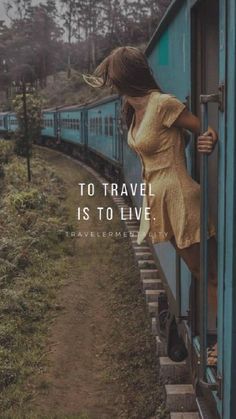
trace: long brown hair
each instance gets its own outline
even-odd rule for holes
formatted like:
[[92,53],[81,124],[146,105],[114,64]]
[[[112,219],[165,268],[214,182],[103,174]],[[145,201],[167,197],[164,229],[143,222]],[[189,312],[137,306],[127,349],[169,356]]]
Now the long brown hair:
[[[146,56],[142,50],[136,47],[128,46],[114,48],[111,52],[98,66],[95,70],[92,75],[82,75],[85,81],[92,86],[101,88],[107,86],[114,88],[118,91],[118,94],[136,97],[144,96],[148,94],[153,90],[162,91],[156,82]],[[128,101],[124,99],[122,105],[122,113],[128,129],[130,126],[134,112],[134,108],[130,105]]]

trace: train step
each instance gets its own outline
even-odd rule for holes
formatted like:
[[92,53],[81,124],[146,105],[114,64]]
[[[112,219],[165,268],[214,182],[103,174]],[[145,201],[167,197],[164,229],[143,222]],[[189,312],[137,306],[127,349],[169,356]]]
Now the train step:
[[134,229],[138,231],[139,227],[137,223],[134,223],[130,224],[126,222],[125,225],[126,223],[126,228],[130,230]]
[[148,309],[148,311],[152,317],[155,316],[156,318],[158,311],[158,303],[156,302],[149,302],[147,303]]
[[126,222],[126,226],[139,226],[139,223],[134,219],[130,219],[132,220],[127,220]]
[[150,251],[150,248],[147,246],[135,244],[133,246],[134,251],[137,252],[145,252]]
[[160,277],[158,269],[142,269],[141,267],[140,272],[141,277],[142,281],[144,279],[160,279]]
[[142,280],[142,287],[144,291],[147,290],[163,290],[163,285],[161,279],[155,279],[147,278]]
[[158,331],[157,326],[156,319],[157,318],[153,317],[151,319],[151,327],[152,333],[155,337],[156,336],[158,335]]
[[141,251],[137,251],[136,250],[135,255],[139,260],[148,260],[152,259],[153,256],[151,251],[145,251],[139,252]]
[[146,300],[148,303],[151,302],[156,302],[158,301],[158,297],[162,291],[163,294],[164,291],[163,290],[159,290],[155,289],[154,290],[146,289],[145,292],[145,296]]
[[181,362],[176,362],[172,361],[169,357],[160,356],[162,357],[159,357],[160,371],[160,375],[163,379],[180,381],[180,379],[182,383],[187,382],[188,378],[189,380],[189,375],[186,361],[185,360]]
[[197,408],[195,392],[192,384],[169,384],[165,386],[166,398],[166,407],[169,411],[180,412],[190,412],[197,411]]
[[156,266],[156,264],[154,260],[152,259],[148,260],[150,259],[146,260],[138,260],[138,264],[140,268],[155,268]]
[[147,240],[143,240],[141,244],[139,245],[137,242],[137,238],[135,237],[131,237],[131,241],[133,245],[133,246],[138,247],[140,248],[144,246],[147,247],[148,245]]
[[156,353],[158,357],[163,357],[167,356],[167,351],[166,344],[162,341],[158,335],[156,337]]
[[200,419],[200,416],[198,412],[184,412],[186,413],[178,412],[173,412],[171,413],[170,414],[170,419]]

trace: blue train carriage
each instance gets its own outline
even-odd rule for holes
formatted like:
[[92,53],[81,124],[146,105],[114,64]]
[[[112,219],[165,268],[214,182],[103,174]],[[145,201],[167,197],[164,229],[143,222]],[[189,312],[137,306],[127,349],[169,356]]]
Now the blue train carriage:
[[[235,252],[236,248],[235,181],[236,155],[235,151],[236,83],[235,55],[236,45],[236,0],[175,0],[171,4],[150,41],[145,51],[157,82],[165,92],[174,94],[182,101],[187,103],[190,110],[201,118],[203,124],[212,126],[219,132],[219,143],[202,167],[205,174],[207,165],[209,178],[208,187],[204,185],[208,197],[209,211],[217,228],[217,236],[218,256],[217,260],[218,274],[218,313],[216,330],[213,316],[207,303],[207,282],[201,279],[202,286],[193,278],[183,260],[178,257],[169,243],[154,246],[155,255],[160,262],[161,268],[169,293],[171,308],[177,317],[181,327],[179,328],[189,346],[193,373],[197,378],[197,402],[203,418],[210,407],[214,411],[213,416],[228,419],[236,418],[236,383],[235,379],[236,361],[234,354],[236,350],[236,284],[235,280],[236,264]],[[196,149],[195,136],[191,134],[192,140],[186,149],[188,171],[196,181],[200,182],[200,156]],[[206,348],[208,340],[217,336],[218,348],[217,367],[211,368],[206,361]],[[189,293],[191,284],[195,291],[191,296],[192,304],[189,303]]]
[[0,133],[5,134],[8,132],[8,116],[9,112],[1,112],[0,115]]
[[6,121],[8,132],[13,133],[17,131],[18,127],[18,121],[15,113],[13,112],[11,112],[7,114],[7,123]]
[[59,138],[58,121],[58,114],[56,108],[50,108],[42,110],[41,128],[41,132],[42,142],[48,145],[52,144],[57,142]]
[[83,160],[86,158],[86,154],[87,136],[86,132],[87,128],[87,122],[86,117],[87,113],[85,105],[74,105],[60,108],[57,113],[58,115],[59,137],[62,144],[63,149],[68,151],[75,157],[77,157]]
[[102,171],[107,176],[113,178],[117,176],[117,180],[121,182],[121,171],[123,159],[122,157],[123,153],[123,146],[121,126],[121,99],[119,95],[113,95],[101,99],[86,106],[87,112],[87,140],[88,158],[91,164],[95,165],[97,169]]

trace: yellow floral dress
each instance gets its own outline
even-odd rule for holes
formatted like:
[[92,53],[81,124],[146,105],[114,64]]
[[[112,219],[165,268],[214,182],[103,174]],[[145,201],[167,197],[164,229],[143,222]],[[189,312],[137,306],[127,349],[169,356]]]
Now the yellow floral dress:
[[[178,248],[184,248],[200,241],[200,185],[188,174],[185,156],[185,141],[183,135],[183,129],[171,126],[186,106],[173,95],[152,91],[142,121],[134,138],[132,134],[132,129],[134,121],[134,114],[128,134],[128,145],[139,155],[142,166],[142,181],[151,185],[146,188],[146,193],[143,198],[141,220],[136,244],[141,244],[147,234],[151,239],[152,244],[170,240],[174,235]],[[208,233],[209,237],[216,234],[215,227],[209,216],[208,223]],[[150,207],[150,221],[144,218],[144,207]]]

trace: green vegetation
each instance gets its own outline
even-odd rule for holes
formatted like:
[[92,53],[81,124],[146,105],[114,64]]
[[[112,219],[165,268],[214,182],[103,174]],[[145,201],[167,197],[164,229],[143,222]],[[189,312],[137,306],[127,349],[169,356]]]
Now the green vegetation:
[[0,315],[0,418],[17,418],[17,409],[33,396],[31,387],[27,379],[33,373],[40,372],[45,366],[44,352],[45,338],[49,321],[62,307],[55,302],[55,292],[62,284],[67,275],[66,268],[73,251],[72,242],[65,241],[63,232],[67,226],[67,210],[64,205],[65,197],[65,191],[62,179],[55,174],[48,164],[38,157],[32,160],[32,169],[35,177],[31,184],[27,183],[25,162],[23,158],[14,156],[12,143],[0,140],[0,154],[5,176],[0,179],[1,200],[0,209],[0,286],[1,290]]
[[41,131],[41,111],[43,102],[40,96],[36,93],[32,94],[26,94],[25,98],[25,102],[27,119],[27,126],[28,138],[26,141],[25,134],[25,122],[24,107],[22,97],[22,95],[17,95],[12,102],[13,108],[15,112],[18,121],[19,127],[16,133],[17,140],[15,144],[15,150],[18,155],[23,156],[27,156],[27,146],[31,155],[32,149],[32,143],[38,139],[40,135]]

